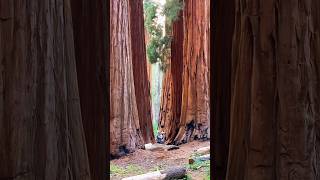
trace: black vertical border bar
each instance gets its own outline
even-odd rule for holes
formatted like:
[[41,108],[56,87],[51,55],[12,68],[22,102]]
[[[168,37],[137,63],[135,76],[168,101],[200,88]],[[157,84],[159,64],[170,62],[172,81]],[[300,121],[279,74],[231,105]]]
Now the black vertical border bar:
[[210,74],[209,81],[209,93],[210,121],[210,156],[214,158],[210,158],[210,165],[211,163],[210,170],[210,177],[212,180],[212,177],[215,178],[216,168],[214,157],[215,153],[214,148],[214,135],[213,137],[214,130],[213,123],[214,125],[213,110],[214,106],[212,105],[214,104],[213,97],[213,57],[213,46],[212,46],[214,42],[213,36],[214,34],[214,27],[213,29],[214,21],[215,17],[213,12],[215,11],[214,7],[216,7],[216,0],[210,0],[210,33],[209,35],[210,39],[209,43],[210,51],[210,59],[209,70]]
[[209,68],[210,74],[209,80],[210,79],[209,85],[209,89],[210,95],[209,93],[210,117],[210,157],[211,155],[210,162],[211,166],[210,167],[210,178],[217,179],[215,178],[216,168],[214,157],[214,139],[213,132],[214,134],[213,127],[214,120],[213,122],[213,86],[213,53],[214,53],[213,49],[213,45],[214,39],[213,40],[214,34],[213,26],[214,24],[215,14],[212,12],[215,12],[216,9],[214,9],[217,0],[210,0],[210,36],[209,34],[210,40],[210,45],[209,43],[210,51],[210,64]]

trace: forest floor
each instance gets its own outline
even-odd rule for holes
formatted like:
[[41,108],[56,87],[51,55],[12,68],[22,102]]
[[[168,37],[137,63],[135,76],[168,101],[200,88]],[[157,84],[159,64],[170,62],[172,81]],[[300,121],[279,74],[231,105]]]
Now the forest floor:
[[129,154],[118,159],[115,159],[110,162],[110,176],[112,180],[118,180],[123,178],[142,174],[154,171],[160,170],[164,170],[171,167],[176,166],[183,166],[187,168],[187,176],[183,179],[190,180],[188,179],[197,180],[203,180],[210,179],[210,161],[205,161],[200,163],[196,163],[192,165],[188,165],[188,159],[194,152],[196,150],[203,147],[210,146],[210,141],[206,141],[202,142],[198,141],[193,141],[186,144],[179,145],[179,149],[167,151],[151,151],[139,149],[133,153]]

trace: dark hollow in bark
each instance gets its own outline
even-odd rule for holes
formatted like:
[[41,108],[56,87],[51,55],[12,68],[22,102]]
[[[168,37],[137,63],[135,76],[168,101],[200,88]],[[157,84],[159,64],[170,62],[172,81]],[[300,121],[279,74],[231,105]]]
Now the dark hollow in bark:
[[229,139],[230,106],[231,86],[231,67],[232,41],[234,26],[234,0],[215,0],[213,5],[214,9],[212,10],[213,16],[213,32],[212,37],[213,41],[212,45],[213,49],[211,61],[212,62],[211,69],[213,75],[211,79],[211,97],[210,101],[213,105],[213,118],[213,122],[212,126],[213,130],[212,140],[214,145],[214,160],[216,168],[215,172],[217,179],[221,179],[225,178],[227,168]]

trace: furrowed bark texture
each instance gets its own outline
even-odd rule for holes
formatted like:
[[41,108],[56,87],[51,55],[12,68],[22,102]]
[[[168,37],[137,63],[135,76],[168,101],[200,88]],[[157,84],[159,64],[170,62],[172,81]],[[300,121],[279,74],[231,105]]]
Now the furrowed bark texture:
[[[151,84],[152,76],[152,65],[153,64],[149,63],[148,57],[146,55],[147,69],[148,77],[149,85],[150,92],[151,94],[151,89],[152,87],[151,88],[152,82]],[[145,36],[145,44],[146,46],[149,42],[149,35],[146,29],[144,30]],[[145,48],[146,50],[146,47]]]
[[[174,141],[178,144],[182,142],[187,142],[195,137],[201,138],[205,136],[210,136],[209,125],[210,112],[209,109],[209,34],[210,16],[209,11],[210,5],[209,0],[197,1],[199,0],[186,0],[184,10],[184,30],[183,63],[182,90],[181,115],[178,133]],[[195,131],[190,129],[195,128]]]
[[320,47],[319,30],[319,13],[320,3],[316,0],[289,1],[285,0],[270,1],[242,0],[237,0],[233,48],[232,77],[231,121],[229,155],[227,179],[259,179],[263,180],[280,179],[319,179],[319,115],[320,111],[319,104],[319,95],[320,91],[319,84]]
[[136,148],[144,143],[139,123],[139,119],[135,93],[133,67],[133,63],[131,41],[130,23],[129,0],[124,0],[120,1],[116,0],[110,0],[110,20],[111,32],[110,36],[111,40],[110,61],[110,103],[111,107],[110,118],[110,147],[112,155],[119,155],[124,152],[132,151]]
[[0,179],[86,179],[91,179],[82,122],[78,90],[76,66],[74,54],[71,12],[69,1],[58,0],[54,3],[48,0],[34,1],[5,0],[0,2],[0,94]]
[[182,82],[183,60],[183,39],[184,35],[183,28],[183,10],[180,13],[179,19],[173,23],[172,28],[172,35],[171,54],[170,65],[168,69],[165,74],[162,87],[161,105],[160,109],[159,130],[166,134],[166,144],[171,144],[175,138],[177,134],[177,129],[179,124],[181,109],[182,87]]
[[213,16],[213,49],[211,61],[212,62],[212,78],[210,79],[211,89],[210,101],[213,105],[213,122],[212,126],[213,130],[214,160],[216,168],[215,173],[215,177],[218,179],[224,179],[226,174],[228,158],[229,135],[230,111],[231,83],[232,41],[234,26],[234,8],[235,0],[215,0],[213,5],[214,9],[212,10]]
[[143,0],[137,0],[135,1],[129,1],[130,5],[130,25],[131,39],[132,57],[133,71],[134,81],[136,100],[138,107],[138,112],[140,127],[139,131],[141,131],[142,136],[146,144],[151,142],[154,143],[154,138],[152,122],[151,105],[150,88],[148,76],[147,67],[146,54],[144,21],[143,8]]
[[159,121],[158,125],[159,124],[158,128],[160,132],[164,132],[166,135],[166,143],[172,141],[172,133],[175,137],[176,125],[176,124],[173,117],[173,107],[174,109],[173,100],[173,96],[175,95],[173,91],[172,75],[170,71],[171,71],[171,65],[169,65],[163,79],[162,90],[160,105],[160,109],[159,116],[160,114]]
[[81,106],[82,118],[84,127],[90,165],[91,173],[91,178],[97,180],[106,179],[107,149],[107,138],[106,123],[108,123],[107,110],[107,95],[108,97],[107,82],[107,49],[104,43],[108,43],[105,34],[103,17],[107,14],[106,9],[103,9],[105,6],[101,0],[92,0],[88,1],[82,0],[72,0],[71,3],[73,18],[73,25],[74,39],[76,59],[79,88],[79,92],[81,101]]

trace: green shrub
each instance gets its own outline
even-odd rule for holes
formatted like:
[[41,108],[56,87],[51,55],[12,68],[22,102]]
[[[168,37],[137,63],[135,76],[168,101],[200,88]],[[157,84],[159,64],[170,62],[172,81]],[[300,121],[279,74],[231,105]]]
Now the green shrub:
[[160,57],[158,46],[159,46],[159,42],[154,39],[151,39],[147,46],[147,55],[150,63],[153,64],[159,61],[157,60],[161,58]]
[[145,26],[149,32],[151,28],[155,25],[155,21],[157,17],[156,14],[157,10],[159,6],[155,3],[154,2],[149,0],[145,0],[143,4],[144,8],[145,20]]
[[178,20],[180,10],[182,10],[184,5],[183,6],[183,2],[180,0],[166,0],[166,2],[163,9],[162,14],[166,17],[169,24],[171,25],[174,21]]

